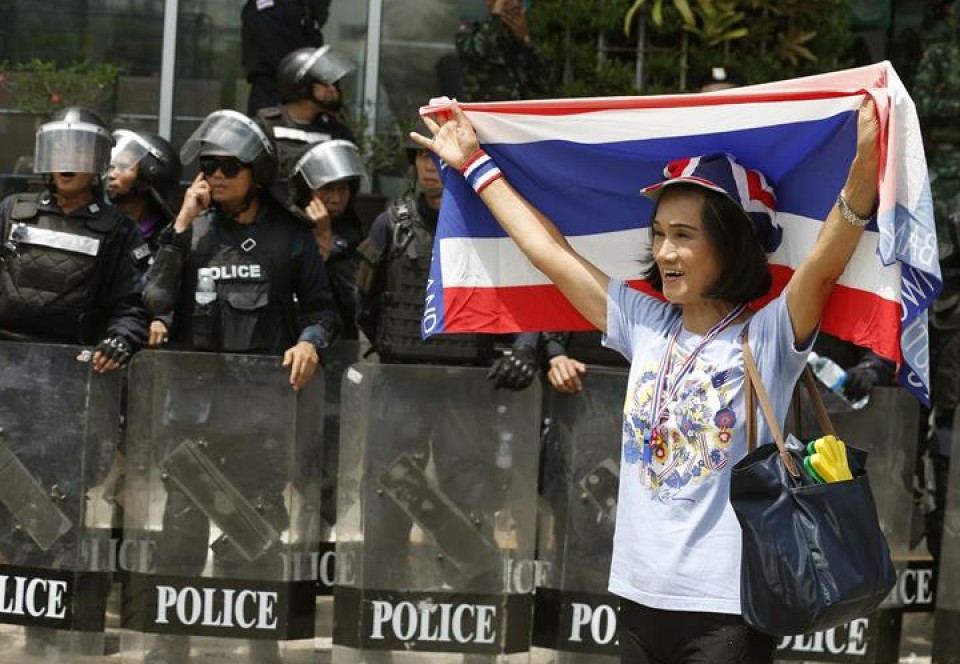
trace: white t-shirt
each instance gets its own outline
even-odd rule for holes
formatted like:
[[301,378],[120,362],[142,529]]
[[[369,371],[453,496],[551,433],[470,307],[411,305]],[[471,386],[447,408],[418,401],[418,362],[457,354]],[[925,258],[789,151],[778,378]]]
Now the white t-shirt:
[[[669,406],[661,440],[652,446],[650,464],[643,464],[643,431],[647,429],[656,374],[670,337],[680,319],[680,308],[635,291],[621,281],[611,279],[608,292],[607,332],[603,344],[621,352],[631,363],[624,412],[619,495],[609,589],[612,593],[648,607],[669,610],[740,614],[741,529],[729,502],[730,469],[746,454],[744,375],[740,338],[744,323],[730,325],[701,351],[674,401]],[[782,424],[813,339],[797,351],[784,295],[757,311],[748,324],[750,344],[775,411]],[[674,349],[674,372],[702,338],[682,329]],[[758,444],[773,442],[761,412],[757,410]],[[641,473],[647,473],[647,482],[641,482]]]

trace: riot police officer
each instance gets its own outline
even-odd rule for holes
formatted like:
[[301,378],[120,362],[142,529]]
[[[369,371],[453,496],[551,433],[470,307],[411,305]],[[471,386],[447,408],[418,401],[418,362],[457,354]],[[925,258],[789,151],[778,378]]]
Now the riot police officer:
[[[179,182],[182,170],[178,154],[167,140],[160,136],[120,129],[112,133],[116,143],[111,154],[110,168],[107,175],[106,189],[111,202],[119,207],[136,222],[149,248],[139,256],[141,264],[145,270],[158,246],[160,230],[173,220],[174,216],[165,197]],[[159,346],[167,340],[171,323],[168,316],[160,316],[151,321],[149,329],[148,345],[154,347]]]
[[[102,118],[91,110],[71,106],[58,112],[36,134],[35,171],[44,175],[46,189],[40,193],[11,195],[0,203],[0,339],[71,344],[95,344],[94,369],[101,374],[121,367],[146,340],[146,314],[140,298],[141,276],[136,257],[147,249],[133,221],[104,200],[100,178],[106,169],[113,140]],[[62,564],[76,555],[66,539],[53,549],[40,551],[26,535],[13,525],[4,509],[0,555],[15,562],[23,555],[39,566]],[[25,630],[25,652],[42,656],[57,644],[54,630],[29,625]],[[43,434],[58,440],[57,423],[44,422]]]
[[277,82],[284,104],[260,109],[255,116],[256,120],[276,144],[279,163],[276,182],[271,190],[276,199],[299,215],[303,211],[292,202],[286,184],[296,162],[306,148],[318,142],[340,139],[355,142],[353,133],[341,120],[342,95],[339,80],[355,70],[355,65],[347,58],[327,45],[320,48],[303,48],[293,51],[283,58],[277,71]]
[[335,140],[312,145],[293,166],[289,180],[292,198],[297,206],[311,220],[313,236],[323,256],[342,323],[342,338],[352,340],[358,339],[356,323],[356,274],[359,264],[358,245],[363,238],[361,222],[353,207],[353,201],[364,173],[357,147],[347,140]]
[[111,201],[136,221],[144,238],[153,250],[158,246],[159,231],[175,217],[165,197],[179,182],[182,170],[178,154],[167,140],[157,135],[120,129],[113,132],[115,142],[106,181],[106,191]]
[[[290,382],[297,390],[311,379],[319,363],[318,351],[326,347],[337,332],[339,324],[322,259],[308,229],[261,192],[272,179],[276,165],[274,148],[262,130],[250,119],[234,111],[222,110],[211,113],[185,144],[180,154],[185,163],[199,158],[199,170],[169,231],[162,235],[156,260],[149,274],[144,296],[148,308],[156,314],[176,310],[178,323],[172,339],[178,346],[202,351],[283,354],[283,367],[290,367]],[[195,293],[208,285],[198,277],[204,276],[216,283],[211,304],[197,304]]]
[[47,190],[37,194],[13,194],[0,204],[0,338],[63,343],[96,344],[94,367],[100,373],[121,367],[146,340],[146,314],[141,301],[141,272],[136,263],[147,248],[134,223],[119,209],[105,203],[100,179],[108,166],[113,140],[102,118],[90,109],[71,107],[58,111],[36,134],[35,171],[44,175]]
[[328,18],[331,0],[247,0],[241,12],[241,39],[242,63],[251,87],[248,102],[248,113],[251,117],[261,108],[280,103],[280,98],[275,79],[277,67],[282,58],[293,50],[303,47],[321,47],[324,42],[322,29]]
[[[307,386],[319,364],[319,353],[331,343],[339,326],[322,259],[307,226],[280,207],[262,190],[272,179],[276,165],[275,150],[266,135],[251,119],[234,111],[222,110],[211,113],[183,146],[181,156],[185,164],[198,158],[200,169],[172,226],[161,236],[161,246],[148,277],[144,300],[153,313],[175,311],[172,346],[200,351],[282,355],[294,391]],[[223,460],[226,476],[246,498],[259,505],[265,518],[281,533],[288,522],[282,490],[262,468],[282,463],[279,447],[264,442],[266,433],[250,430],[236,433],[225,420],[233,412],[226,400],[244,399],[248,393],[230,394],[207,390],[192,394],[178,392],[175,376],[170,382],[166,416],[176,439],[203,436],[211,457]],[[207,558],[210,525],[201,508],[177,488],[168,485],[163,540],[156,553],[159,573],[200,574]],[[146,659],[153,663],[186,661],[189,646],[187,636],[160,636]],[[251,570],[227,552],[217,556],[217,562],[244,578],[280,564],[277,551],[270,551]],[[250,641],[250,661],[263,662],[280,661],[276,641]],[[271,405],[260,400],[256,405],[269,413]],[[258,464],[246,463],[256,457]]]
[[[378,217],[359,249],[362,261],[358,275],[359,310],[358,323],[377,351],[381,363],[462,366],[490,366],[497,356],[493,335],[469,334],[444,334],[422,340],[420,323],[444,183],[430,154],[411,143],[407,147],[408,157],[415,169],[417,191],[390,203],[387,210]],[[496,509],[490,501],[495,499],[489,487],[498,486],[498,466],[478,449],[465,448],[463,441],[495,435],[482,429],[490,423],[476,423],[450,404],[447,382],[418,384],[420,400],[429,406],[430,415],[404,412],[397,408],[383,408],[383,417],[397,419],[381,423],[423,464],[429,452],[423,447],[429,442],[439,488],[460,509],[487,523],[479,514]],[[363,518],[375,527],[366,527],[366,551],[389,551],[396,554],[395,560],[404,561],[411,520],[396,507],[383,502],[370,506]],[[395,588],[409,581],[410,570],[401,565],[374,566],[378,587]],[[494,385],[518,390],[529,386],[535,374],[535,365],[527,368],[521,380]],[[437,531],[430,534],[441,542],[445,533]],[[466,582],[483,584],[479,576]],[[399,389],[387,384],[385,390]]]

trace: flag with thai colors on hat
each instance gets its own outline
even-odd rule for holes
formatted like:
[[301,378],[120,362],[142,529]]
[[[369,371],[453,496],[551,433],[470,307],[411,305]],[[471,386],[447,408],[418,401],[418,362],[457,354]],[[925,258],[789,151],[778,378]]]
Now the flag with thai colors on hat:
[[[775,285],[771,297],[780,292],[812,246],[845,181],[855,151],[858,109],[866,94],[874,98],[883,129],[878,217],[869,226],[824,312],[822,330],[899,362],[898,380],[925,403],[929,400],[927,308],[941,288],[930,188],[917,115],[904,86],[888,62],[862,68],[705,94],[462,104],[482,144],[512,186],[556,224],[577,251],[608,274],[643,289],[644,258],[648,253],[653,202],[639,191],[663,179],[663,169],[672,159],[728,152],[743,166],[761,171],[776,193],[776,224],[782,228],[782,241],[769,257]],[[424,337],[435,333],[582,330],[592,327],[518,250],[460,174],[443,167],[445,187],[422,325]],[[434,100],[421,113],[442,111],[446,100]]]

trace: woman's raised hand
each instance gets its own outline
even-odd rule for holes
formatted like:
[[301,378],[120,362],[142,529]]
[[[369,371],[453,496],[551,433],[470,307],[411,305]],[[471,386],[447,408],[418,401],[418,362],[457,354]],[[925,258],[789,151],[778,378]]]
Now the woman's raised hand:
[[433,135],[432,139],[414,132],[410,132],[410,138],[420,146],[434,153],[448,165],[459,170],[479,148],[479,144],[473,128],[458,104],[454,101],[451,106],[452,117],[445,113],[439,122],[432,117],[424,116],[425,123]]
[[880,124],[875,104],[872,98],[867,96],[859,108],[858,121],[857,158],[867,164],[877,164],[879,160],[880,148]]

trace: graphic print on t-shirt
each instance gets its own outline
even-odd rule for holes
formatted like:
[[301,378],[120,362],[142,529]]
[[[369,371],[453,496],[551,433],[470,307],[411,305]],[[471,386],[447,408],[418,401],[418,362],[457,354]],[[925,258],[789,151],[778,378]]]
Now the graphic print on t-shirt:
[[[675,400],[668,405],[668,418],[650,438],[651,451],[650,464],[643,462],[644,439],[651,429],[651,405],[658,363],[652,361],[638,372],[636,382],[630,386],[624,406],[624,440],[623,461],[629,467],[635,467],[642,484],[649,487],[660,500],[684,500],[684,488],[707,481],[727,465],[737,417],[733,407],[733,401],[738,391],[733,388],[742,382],[742,368],[720,367],[697,358],[692,369],[684,378]],[[674,348],[672,366],[677,367],[684,361],[683,353]]]

